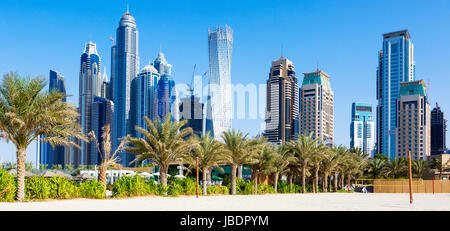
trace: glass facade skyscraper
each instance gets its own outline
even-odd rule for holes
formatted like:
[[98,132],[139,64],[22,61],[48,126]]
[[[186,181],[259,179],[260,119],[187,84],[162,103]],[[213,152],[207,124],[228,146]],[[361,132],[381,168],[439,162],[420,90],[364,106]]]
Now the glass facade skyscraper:
[[[48,142],[44,142],[40,141],[39,144],[39,152],[38,156],[39,160],[37,162],[40,164],[46,164],[49,168],[52,165],[59,165],[57,164],[64,165],[65,163],[65,154],[66,148],[62,146],[57,146],[56,145],[54,149]],[[49,78],[49,91],[55,91],[66,94],[66,90],[64,77],[59,73],[50,69]],[[66,102],[66,97],[61,101]]]
[[400,83],[403,82],[414,81],[415,77],[414,46],[410,39],[410,33],[406,30],[383,34],[383,48],[379,55],[379,66],[377,72],[377,98],[378,102],[377,111],[377,152],[382,154],[392,159],[395,157],[396,145],[396,125],[397,109],[396,104],[399,97]]
[[431,115],[431,155],[437,155],[441,154],[446,153],[446,124],[447,120],[445,119],[443,111],[441,109],[437,103],[436,102],[436,107],[432,110]]
[[[134,118],[135,123],[134,126],[138,126],[143,128],[147,128],[144,120],[144,116],[148,117],[152,121],[156,120],[157,114],[157,88],[158,82],[160,78],[158,71],[152,65],[148,65],[144,67],[138,77],[133,80],[132,85],[132,90],[134,98],[131,113]],[[142,133],[141,135],[140,132],[134,131],[133,135],[136,137],[142,137]]]
[[[136,27],[136,23],[134,18],[128,11],[120,18],[119,26],[116,32],[116,44],[112,47],[113,57],[112,64],[114,73],[112,74],[113,84],[112,82],[113,90],[114,113],[115,111],[113,130],[113,144],[114,150],[118,146],[120,141],[117,139],[132,133],[134,129],[133,124],[136,124],[130,116],[130,105],[132,104],[131,89],[131,81],[137,76],[139,69],[138,40],[138,31]],[[123,166],[128,166],[133,157],[129,154],[123,151],[120,155],[120,163]]]
[[161,118],[161,120],[164,120],[168,113],[172,113],[171,116],[171,120],[174,120],[175,107],[174,107],[176,95],[175,92],[175,83],[171,75],[171,71],[172,65],[167,62],[163,53],[160,51],[157,57],[153,63],[153,65],[160,75],[157,86],[157,117]]
[[226,131],[232,128],[232,102],[231,79],[231,64],[233,40],[233,32],[231,28],[227,26],[224,28],[217,27],[213,32],[210,28],[208,31],[209,66],[209,77],[210,77],[208,98],[207,103],[206,131],[210,131],[212,136],[220,137],[224,131]]
[[[113,121],[113,115],[114,105],[112,101],[101,97],[95,96],[93,100],[92,107],[92,130],[95,134],[97,138],[98,143],[101,145],[103,141],[102,134],[103,136],[103,129],[107,124],[111,125]],[[103,158],[99,152],[96,145],[92,144],[90,146],[92,154],[88,164],[91,165],[100,165]]]
[[[92,129],[92,104],[95,96],[100,96],[101,92],[101,60],[94,43],[90,42],[86,44],[85,49],[81,57],[79,80],[79,97],[80,119],[79,121],[82,129],[83,134],[87,135]],[[86,165],[91,163],[92,155],[91,149],[92,143],[81,141],[81,146],[79,164]]]
[[350,143],[350,147],[355,147],[361,149],[362,152],[371,156],[375,155],[374,154],[375,132],[372,108],[372,104],[355,102],[352,105],[352,110],[351,117],[352,121],[350,127],[350,136],[351,140]]

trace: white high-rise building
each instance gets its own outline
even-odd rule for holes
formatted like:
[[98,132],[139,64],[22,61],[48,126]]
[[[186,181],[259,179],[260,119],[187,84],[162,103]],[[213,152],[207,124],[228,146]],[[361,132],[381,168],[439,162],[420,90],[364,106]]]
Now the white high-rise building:
[[209,65],[209,74],[210,78],[209,85],[209,91],[207,104],[206,127],[206,131],[210,131],[212,135],[217,138],[221,136],[223,132],[230,130],[232,127],[232,102],[231,79],[231,63],[233,39],[233,32],[231,28],[227,26],[224,28],[217,27],[214,31],[208,30]]
[[350,147],[359,148],[363,153],[368,154],[373,157],[374,153],[375,137],[375,130],[371,104],[365,103],[354,102],[352,105],[352,121],[350,127],[350,139],[351,137]]

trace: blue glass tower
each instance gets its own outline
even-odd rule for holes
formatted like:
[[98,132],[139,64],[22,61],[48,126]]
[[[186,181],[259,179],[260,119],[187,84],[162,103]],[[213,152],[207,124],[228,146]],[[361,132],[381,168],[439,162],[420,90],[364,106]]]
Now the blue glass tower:
[[176,99],[175,90],[175,83],[171,75],[171,69],[172,65],[167,63],[163,53],[159,52],[158,56],[154,62],[153,65],[160,74],[160,78],[158,82],[157,89],[157,116],[162,120],[166,117],[168,113],[172,113],[171,116],[171,120],[175,119],[173,114],[174,110],[174,103]]
[[[113,144],[114,150],[118,146],[120,141],[118,139],[132,133],[135,123],[130,115],[130,105],[132,104],[131,87],[132,80],[137,76],[139,68],[138,43],[138,31],[136,27],[136,23],[134,18],[128,11],[120,18],[119,26],[116,32],[116,43],[111,50],[113,54],[112,67],[114,72],[112,76],[114,111],[115,112],[113,130]],[[123,166],[128,166],[133,157],[131,154],[124,152],[120,154],[120,164]]]
[[[157,114],[157,90],[158,82],[160,78],[157,70],[151,65],[146,65],[148,66],[144,67],[138,77],[133,80],[132,85],[133,96],[134,98],[131,113],[134,118],[135,126],[146,128],[146,125],[144,120],[144,116],[148,117],[152,121],[156,120]],[[135,131],[132,133],[134,137],[142,137],[142,133]]]
[[[45,142],[40,142],[39,153],[39,159],[38,164],[46,164],[49,168],[52,165],[59,165],[57,164],[65,165],[65,147],[61,146],[57,146],[56,145],[54,149],[49,143]],[[59,73],[50,69],[49,80],[49,91],[55,91],[66,94],[65,83],[64,77]],[[66,102],[66,98],[64,98],[62,102]]]
[[[92,130],[95,134],[97,138],[98,143],[101,145],[103,141],[102,134],[103,136],[103,129],[107,124],[111,125],[113,121],[113,115],[114,105],[112,101],[102,97],[95,96],[93,100],[92,107]],[[92,154],[90,160],[89,165],[100,165],[103,158],[102,159],[101,153],[99,153],[97,148],[95,144],[90,146]]]
[[396,104],[399,97],[400,86],[400,82],[405,82],[414,81],[415,77],[414,47],[410,39],[410,33],[406,30],[389,33],[383,35],[383,48],[379,55],[379,66],[377,72],[377,97],[378,101],[377,112],[377,151],[390,158],[395,158],[396,142],[396,125],[397,109]]

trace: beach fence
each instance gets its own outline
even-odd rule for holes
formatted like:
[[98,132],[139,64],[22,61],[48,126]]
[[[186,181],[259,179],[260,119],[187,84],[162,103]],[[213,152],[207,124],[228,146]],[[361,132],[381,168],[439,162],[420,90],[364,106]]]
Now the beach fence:
[[[409,184],[408,179],[358,179],[358,183],[365,182],[362,184],[369,186],[373,186],[373,193],[409,193]],[[412,189],[413,193],[450,193],[450,180],[434,180],[412,179]]]

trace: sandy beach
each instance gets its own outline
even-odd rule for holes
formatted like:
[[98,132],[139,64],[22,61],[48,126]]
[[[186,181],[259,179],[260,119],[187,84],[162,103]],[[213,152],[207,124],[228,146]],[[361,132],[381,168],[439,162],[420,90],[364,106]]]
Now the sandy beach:
[[371,193],[367,194],[359,193],[323,193],[319,194],[278,194],[262,195],[208,196],[201,196],[197,199],[195,196],[165,197],[154,196],[144,197],[138,197],[123,199],[109,199],[101,200],[83,199],[42,201],[19,203],[0,203],[0,211],[199,211],[203,210],[222,211],[341,211],[429,211],[450,210],[450,194],[414,194],[414,203],[409,205],[409,194],[377,194]]

